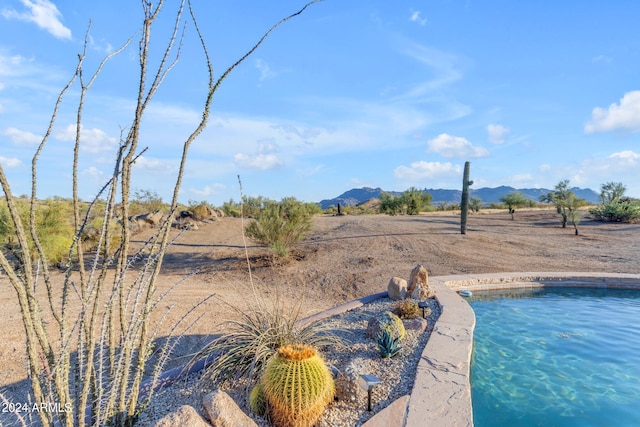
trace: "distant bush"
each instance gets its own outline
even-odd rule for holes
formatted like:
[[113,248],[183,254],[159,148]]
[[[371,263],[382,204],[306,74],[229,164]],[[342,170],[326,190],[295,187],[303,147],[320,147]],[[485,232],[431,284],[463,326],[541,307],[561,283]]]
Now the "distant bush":
[[[67,260],[73,239],[74,234],[72,223],[71,205],[68,201],[56,200],[48,200],[35,205],[35,224],[36,232],[46,258],[49,263],[53,264]],[[8,206],[5,204],[0,207],[0,242],[10,251],[18,250],[18,244],[13,223],[9,215]],[[16,206],[23,224],[29,224],[29,201],[17,201]],[[28,243],[31,258],[36,258],[36,246],[30,234],[27,233]]]
[[282,199],[281,203],[273,202],[269,203],[266,207],[258,212],[255,217],[255,221],[251,222],[245,229],[246,236],[257,242],[268,246],[273,253],[279,257],[286,257],[294,244],[304,239],[312,227],[311,217],[304,204],[292,198]]
[[386,192],[381,193],[380,198],[380,212],[390,215],[416,215],[431,209],[432,197],[430,193],[412,187],[397,197],[390,193]]
[[601,186],[601,204],[589,210],[590,214],[596,219],[601,221],[618,222],[623,222],[627,223],[640,221],[640,200],[623,197],[626,191],[626,187],[621,183],[617,183],[609,182]]
[[469,201],[469,208],[472,212],[477,213],[479,212],[482,207],[483,203],[481,199],[480,198],[476,196],[472,196]]
[[158,211],[159,210],[168,210],[168,206],[156,192],[148,190],[136,190],[130,202],[130,213],[133,215]]

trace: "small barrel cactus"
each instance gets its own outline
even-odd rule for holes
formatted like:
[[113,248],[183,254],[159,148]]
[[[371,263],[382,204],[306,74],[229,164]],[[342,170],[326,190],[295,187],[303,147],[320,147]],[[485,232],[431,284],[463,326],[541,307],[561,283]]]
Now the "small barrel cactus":
[[279,348],[276,355],[268,364],[262,378],[262,384],[266,398],[269,418],[276,427],[310,427],[314,426],[328,405],[333,400],[335,393],[335,385],[331,374],[327,366],[315,348],[301,344],[289,344]]
[[249,408],[251,412],[257,415],[261,416],[266,413],[266,398],[262,384],[258,383],[251,391],[249,397]]

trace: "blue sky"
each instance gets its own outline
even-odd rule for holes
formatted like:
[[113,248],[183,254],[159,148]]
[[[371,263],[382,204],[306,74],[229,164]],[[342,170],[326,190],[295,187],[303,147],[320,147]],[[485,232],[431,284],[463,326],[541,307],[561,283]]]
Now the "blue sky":
[[[628,195],[640,197],[640,43],[637,30],[640,2],[627,0],[568,2],[546,1],[453,1],[323,0],[280,28],[222,84],[214,101],[209,125],[192,147],[180,200],[206,200],[216,205],[240,197],[237,175],[241,175],[244,194],[279,199],[290,195],[307,202],[334,197],[351,188],[367,186],[399,191],[409,188],[460,188],[464,161],[470,161],[474,186],[552,187],[565,178],[573,185],[598,190],[602,182],[624,182]],[[30,193],[31,157],[46,131],[56,97],[72,75],[91,19],[85,76],[90,76],[101,59],[140,30],[141,5],[135,1],[1,0],[0,5],[0,161],[17,195]],[[172,192],[182,143],[199,119],[206,92],[205,68],[192,23],[188,23],[181,57],[150,106],[142,127],[141,146],[149,148],[135,164],[133,188],[154,191],[168,201]],[[80,196],[92,199],[110,172],[121,132],[131,121],[138,77],[136,41],[107,63],[88,95],[83,116],[80,161]],[[305,5],[297,1],[194,0],[193,4],[217,75],[243,55],[274,22]],[[78,88],[76,84],[66,97],[51,137],[40,158],[38,197],[71,196],[70,170]],[[166,0],[165,15],[154,35],[155,53],[168,37],[175,1]]]

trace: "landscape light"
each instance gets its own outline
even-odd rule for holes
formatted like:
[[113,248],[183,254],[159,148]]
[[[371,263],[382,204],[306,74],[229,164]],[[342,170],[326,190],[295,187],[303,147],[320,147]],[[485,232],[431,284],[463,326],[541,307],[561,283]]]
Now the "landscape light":
[[374,386],[381,383],[381,379],[374,375],[368,374],[360,374],[357,380],[358,385],[363,389],[367,391],[368,395],[368,411],[372,411],[372,391]]

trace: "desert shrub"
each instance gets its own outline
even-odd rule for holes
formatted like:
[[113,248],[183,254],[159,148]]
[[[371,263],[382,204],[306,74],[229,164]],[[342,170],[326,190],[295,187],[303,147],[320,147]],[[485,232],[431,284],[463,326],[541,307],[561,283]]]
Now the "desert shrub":
[[[41,203],[34,205],[35,229],[47,262],[53,264],[68,260],[69,253],[73,239],[74,234],[72,223],[71,205],[68,201],[60,200],[47,200]],[[15,225],[11,219],[6,204],[0,208],[0,241],[9,251],[19,251],[19,246],[15,236]],[[28,201],[17,201],[16,206],[23,224],[29,224],[30,208]],[[29,232],[27,236],[30,258],[36,259],[36,246]]]
[[381,357],[386,358],[394,357],[396,355],[402,350],[399,344],[401,340],[399,336],[394,336],[390,331],[386,329],[381,329],[376,339],[376,343]]
[[596,219],[601,221],[616,222],[623,222],[627,223],[640,221],[640,200],[625,199],[625,200],[610,201],[589,209],[590,214]]
[[[86,224],[82,233],[81,238],[84,244],[84,249],[90,251],[97,249],[102,235],[102,230],[104,222],[104,216],[96,216]],[[119,247],[121,240],[120,226],[116,220],[112,219],[109,222],[109,242],[107,246],[107,252],[111,254]]]
[[247,309],[242,309],[232,306],[239,316],[239,320],[229,320],[223,324],[225,333],[208,344],[197,356],[199,358],[206,357],[214,354],[218,354],[211,366],[207,368],[205,375],[212,380],[222,382],[242,377],[246,377],[253,381],[260,378],[267,363],[275,356],[277,349],[287,344],[303,344],[318,348],[331,345],[341,345],[341,340],[331,332],[326,324],[314,323],[303,324],[299,323],[301,306],[287,307],[277,302],[271,303],[259,303]]
[[153,212],[160,210],[168,210],[168,206],[155,191],[138,189],[134,192],[133,197],[130,202],[130,211],[131,215]]
[[481,210],[483,204],[482,199],[476,196],[472,196],[469,201],[469,208],[472,212],[477,213]]
[[411,187],[400,195],[396,196],[387,192],[380,193],[380,213],[383,213],[391,215],[416,215],[420,213],[431,209],[432,197],[430,193]]
[[242,208],[241,212],[244,217],[255,218],[265,209],[266,209],[276,201],[266,198],[262,196],[253,197],[249,196],[242,196]]
[[258,212],[254,221],[245,227],[246,236],[257,242],[268,246],[271,251],[278,257],[286,257],[289,253],[294,244],[304,239],[312,227],[311,216],[300,202],[286,199],[279,203],[272,202],[264,209]]
[[393,313],[402,318],[414,318],[419,317],[419,309],[417,301],[412,299],[405,299],[396,303],[393,309]]
[[242,213],[241,207],[240,203],[235,202],[232,198],[228,201],[223,203],[221,209],[224,213],[226,216],[231,217],[237,218],[241,217]]
[[640,221],[640,200],[631,199],[624,196],[627,188],[621,183],[609,182],[601,185],[601,191],[600,196],[601,200],[601,204],[589,210],[590,214],[596,219],[601,221],[618,222],[635,222]]

